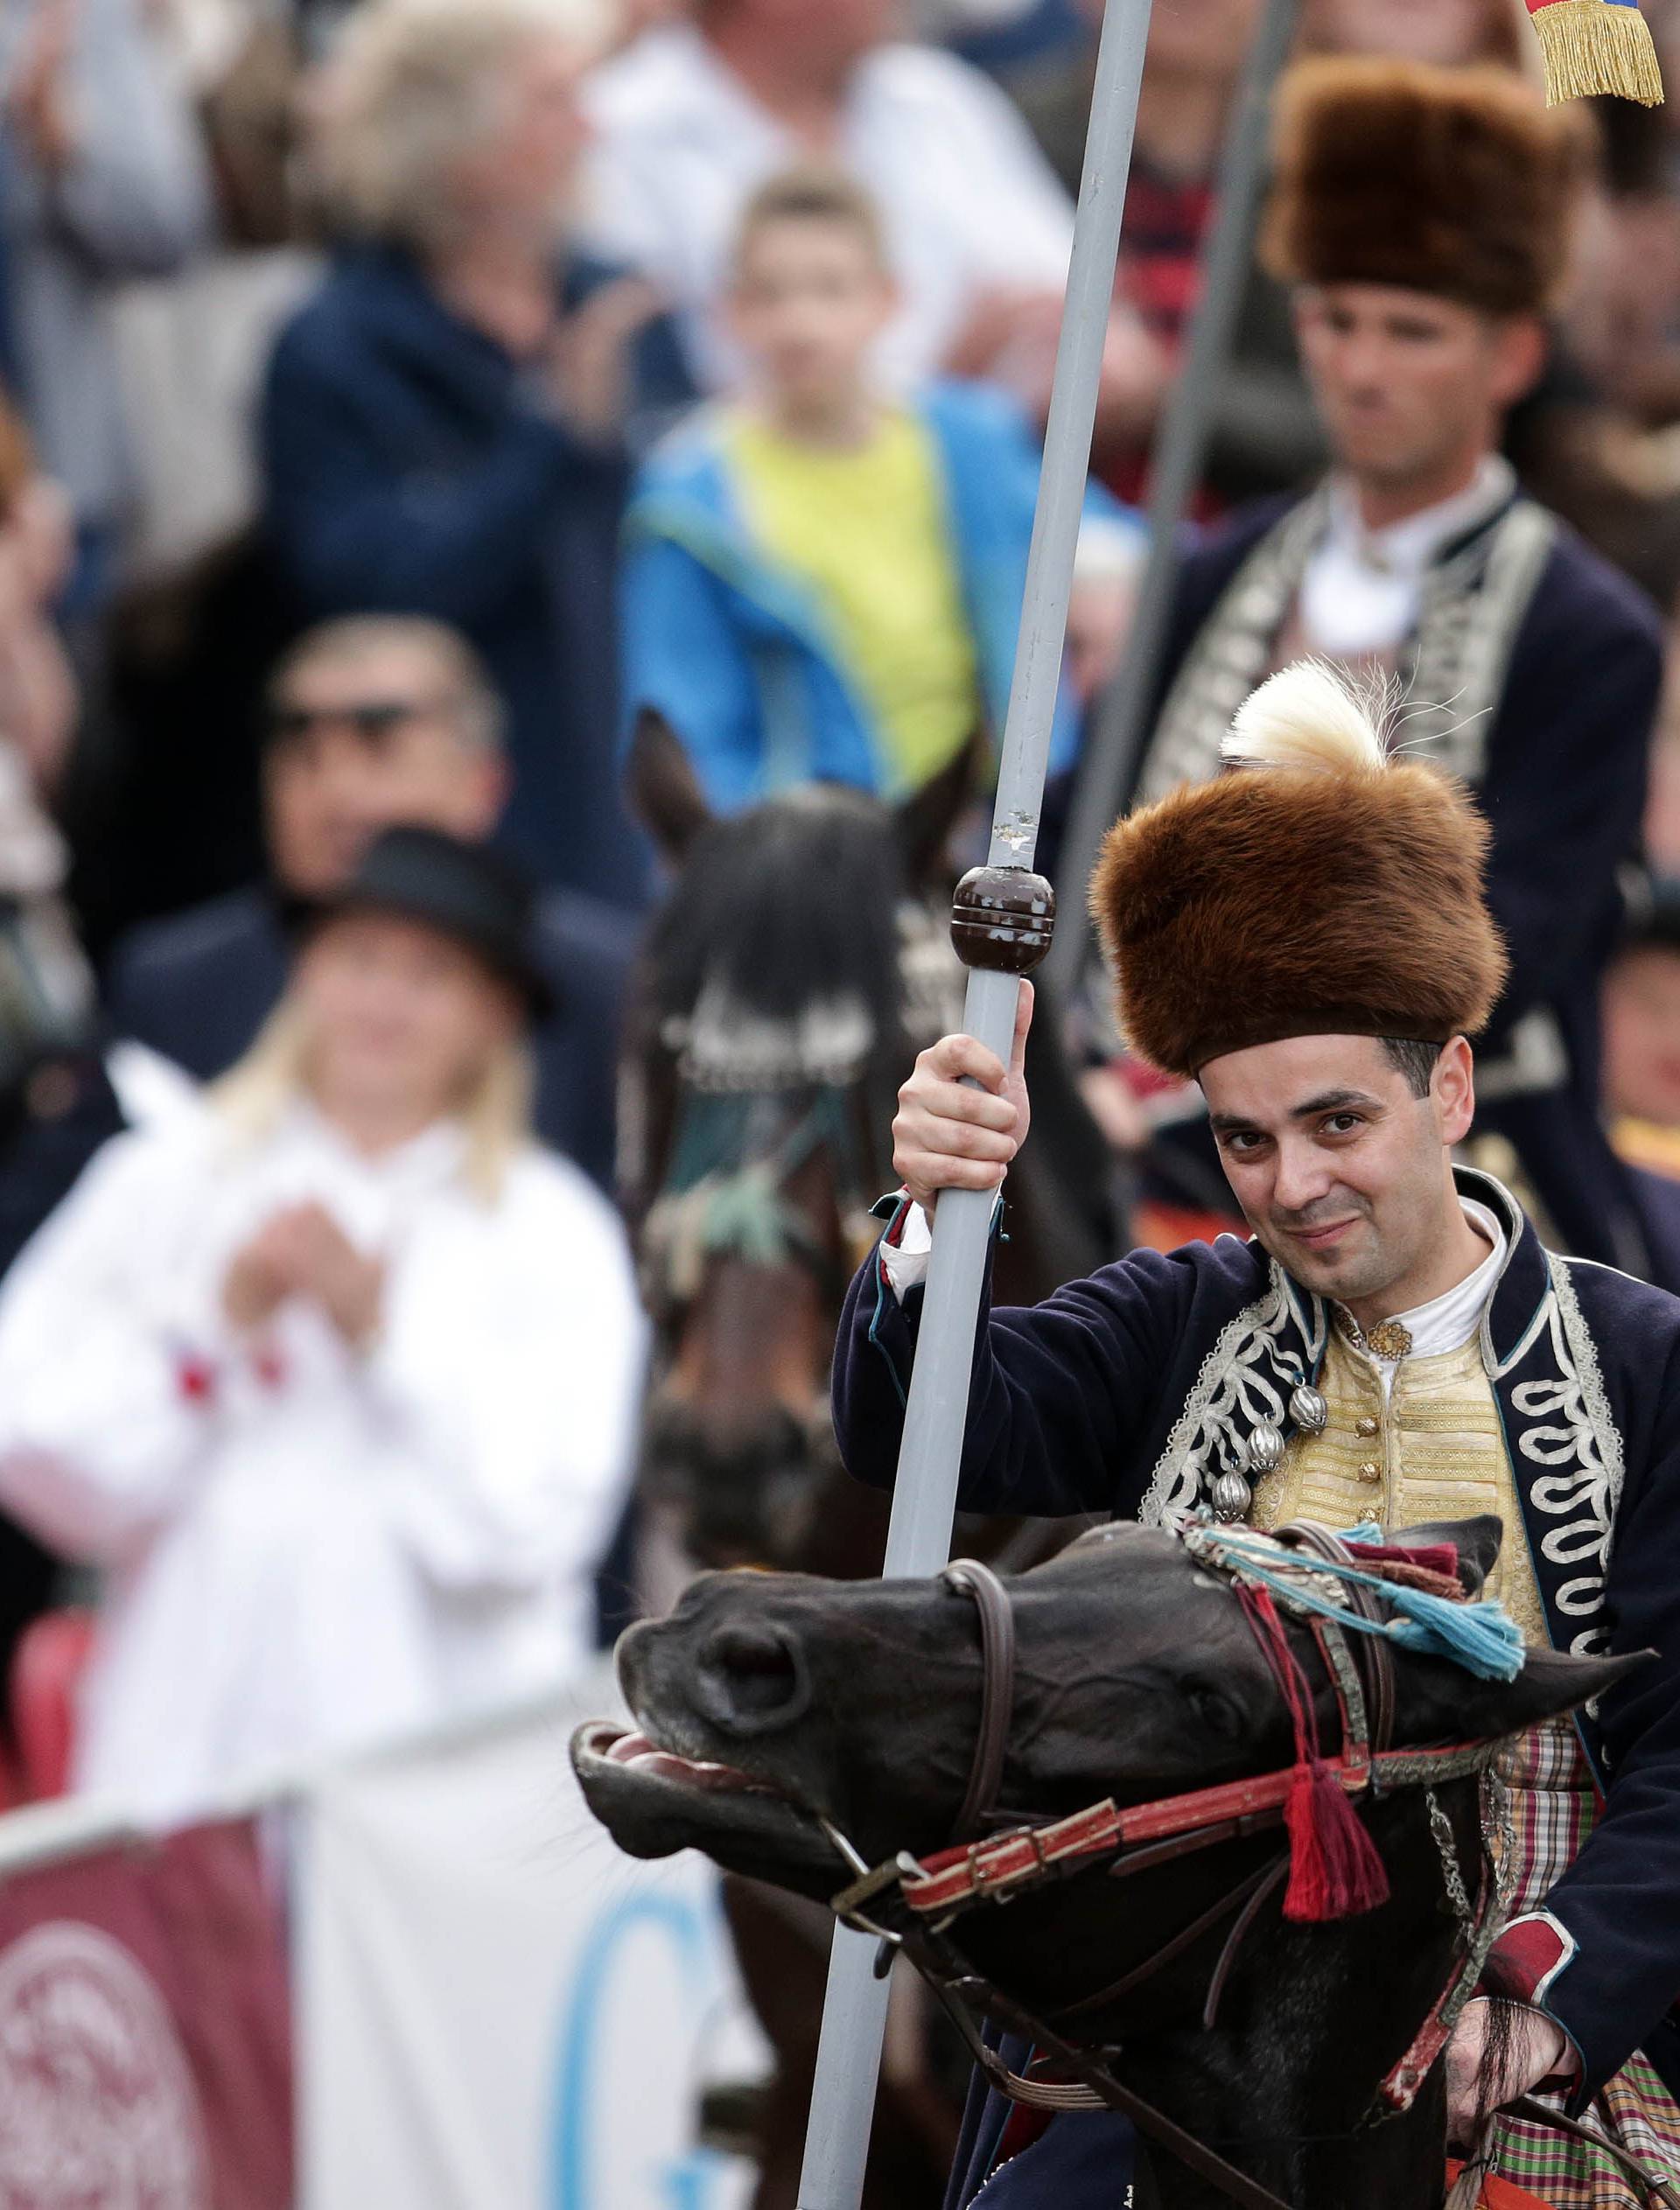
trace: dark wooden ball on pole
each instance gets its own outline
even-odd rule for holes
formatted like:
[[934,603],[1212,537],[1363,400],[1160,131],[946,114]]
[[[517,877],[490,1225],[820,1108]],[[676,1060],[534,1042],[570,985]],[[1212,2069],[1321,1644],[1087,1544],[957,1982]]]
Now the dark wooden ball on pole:
[[967,967],[1019,976],[1030,975],[1049,954],[1054,929],[1055,892],[1046,878],[1020,865],[987,864],[970,870],[960,881],[954,894],[950,936],[958,956]]

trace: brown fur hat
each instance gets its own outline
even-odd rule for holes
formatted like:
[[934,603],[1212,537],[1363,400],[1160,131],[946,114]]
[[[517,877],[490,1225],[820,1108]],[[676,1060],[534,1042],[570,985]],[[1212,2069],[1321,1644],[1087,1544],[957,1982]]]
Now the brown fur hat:
[[1226,741],[1227,773],[1135,811],[1109,832],[1091,884],[1091,913],[1116,981],[1121,1031],[1130,1046],[1161,1069],[1187,1078],[1221,1055],[1295,1035],[1344,1033],[1438,1042],[1480,1030],[1494,1008],[1506,970],[1504,950],[1484,902],[1482,881],[1489,830],[1461,785],[1424,764],[1390,763],[1369,714],[1330,668],[1308,661],[1282,671],[1246,702]]
[[1270,272],[1292,283],[1367,283],[1418,290],[1497,314],[1542,314],[1566,275],[1572,219],[1586,164],[1586,143],[1574,119],[1546,108],[1539,92],[1515,73],[1493,67],[1449,68],[1380,59],[1327,58],[1298,63],[1278,88],[1274,140],[1275,178],[1260,247]]

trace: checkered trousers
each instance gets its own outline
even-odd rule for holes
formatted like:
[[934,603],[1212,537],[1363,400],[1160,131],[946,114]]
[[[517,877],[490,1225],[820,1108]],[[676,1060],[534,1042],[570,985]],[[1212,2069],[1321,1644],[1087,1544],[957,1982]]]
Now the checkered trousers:
[[[1572,1725],[1563,1720],[1530,1731],[1503,1753],[1497,1771],[1510,1792],[1516,1877],[1512,1915],[1541,1906],[1549,1890],[1578,1853],[1598,1817],[1598,1804],[1587,1760]],[[1554,2210],[1646,2210],[1645,2200],[1615,2167],[1578,2142],[1520,2119],[1496,2119],[1492,2143],[1492,2168],[1500,2177],[1538,2196]],[[1652,2169],[1680,2181],[1680,2108],[1645,2059],[1636,2054],[1606,2086],[1584,2119]]]

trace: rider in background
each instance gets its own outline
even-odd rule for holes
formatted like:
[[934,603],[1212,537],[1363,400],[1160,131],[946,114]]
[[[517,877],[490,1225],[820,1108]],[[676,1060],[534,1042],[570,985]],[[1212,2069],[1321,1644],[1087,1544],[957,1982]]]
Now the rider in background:
[[[1332,458],[1329,473],[1299,496],[1243,507],[1189,550],[1179,570],[1152,724],[1118,798],[1130,805],[1214,773],[1231,714],[1264,675],[1308,654],[1392,680],[1406,700],[1396,741],[1470,784],[1493,829],[1487,893],[1511,962],[1503,993],[1482,1041],[1481,1164],[1515,1183],[1561,1247],[1674,1286],[1600,1121],[1600,982],[1622,921],[1622,882],[1637,847],[1662,667],[1661,621],[1649,600],[1520,485],[1501,448],[1516,409],[1533,436],[1553,346],[1552,318],[1567,290],[1586,198],[1581,116],[1546,108],[1537,90],[1513,71],[1346,57],[1298,64],[1278,88],[1273,186],[1260,241],[1266,267],[1289,288],[1300,354]],[[1152,1161],[1194,1189],[1217,1171],[1206,1122],[1190,1113],[1158,1140]]]

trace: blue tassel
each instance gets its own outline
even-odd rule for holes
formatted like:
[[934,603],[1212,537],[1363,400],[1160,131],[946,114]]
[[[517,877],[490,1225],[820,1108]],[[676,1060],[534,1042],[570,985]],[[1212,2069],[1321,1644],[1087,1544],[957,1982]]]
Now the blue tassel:
[[1376,1591],[1399,1616],[1380,1623],[1313,1594],[1308,1587],[1269,1567],[1264,1560],[1276,1553],[1270,1538],[1249,1529],[1191,1529],[1184,1537],[1199,1554],[1204,1545],[1225,1570],[1270,1591],[1289,1607],[1331,1619],[1346,1629],[1387,1637],[1418,1654],[1446,1658],[1480,1677],[1510,1681],[1521,1672],[1527,1654],[1521,1630],[1501,1603],[1488,1598],[1472,1603],[1445,1599],[1404,1585],[1360,1568],[1316,1557],[1311,1561],[1312,1572]]
[[1521,1629],[1502,1605],[1488,1599],[1473,1603],[1451,1602],[1428,1593],[1395,1586],[1387,1591],[1400,1619],[1388,1629],[1394,1641],[1419,1654],[1438,1655],[1452,1661],[1480,1678],[1511,1681],[1522,1668],[1526,1652]]

